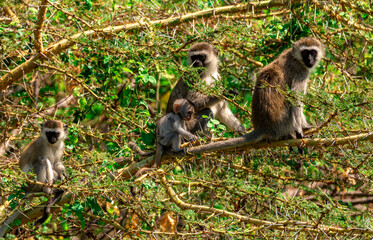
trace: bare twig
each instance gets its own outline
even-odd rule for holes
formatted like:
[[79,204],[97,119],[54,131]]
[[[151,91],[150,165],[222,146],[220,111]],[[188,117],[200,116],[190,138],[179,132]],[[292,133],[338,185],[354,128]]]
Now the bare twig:
[[16,14],[9,8],[11,7],[5,6],[3,8],[4,11],[14,22],[19,23],[20,21]]

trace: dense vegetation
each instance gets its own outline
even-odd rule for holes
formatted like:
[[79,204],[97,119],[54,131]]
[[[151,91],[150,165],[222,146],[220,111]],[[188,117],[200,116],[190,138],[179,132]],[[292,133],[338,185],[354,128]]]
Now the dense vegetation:
[[[371,1],[320,0],[296,0],[244,1],[238,4],[233,0],[128,1],[88,0],[80,1],[30,0],[5,0],[0,3],[0,130],[0,194],[0,226],[13,212],[22,211],[6,238],[71,239],[150,238],[182,238],[263,239],[372,238],[373,176],[372,132],[373,126],[372,106],[373,96],[373,10]],[[302,99],[307,119],[315,128],[310,139],[274,142],[175,157],[171,155],[164,160],[160,170],[152,172],[136,180],[133,176],[139,167],[149,164],[153,159],[138,156],[127,146],[131,140],[148,152],[154,149],[154,133],[156,120],[164,114],[168,98],[178,79],[190,70],[186,63],[186,50],[195,42],[206,41],[215,45],[219,52],[222,81],[214,89],[199,89],[223,97],[223,89],[237,88],[239,95],[227,98],[233,111],[250,132],[250,107],[255,74],[295,41],[305,36],[315,36],[326,46],[326,55],[312,74],[306,95],[286,92],[288,99]],[[32,174],[22,173],[17,164],[21,150],[39,133],[39,124],[46,119],[59,119],[69,125],[64,161],[68,179],[55,185],[67,192],[44,225],[35,224],[49,196],[42,193],[24,199],[22,186]],[[216,140],[238,136],[214,119],[210,126]],[[308,146],[304,156],[288,150],[288,144],[295,146],[302,144]],[[210,139],[202,138],[201,144],[209,143]]]

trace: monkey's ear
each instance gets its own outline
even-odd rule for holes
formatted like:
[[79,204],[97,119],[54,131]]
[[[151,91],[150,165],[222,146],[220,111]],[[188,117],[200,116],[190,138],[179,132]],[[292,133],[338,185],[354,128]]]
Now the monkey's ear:
[[214,45],[213,50],[214,53],[217,57],[219,53],[218,52],[218,51]]
[[182,102],[180,99],[178,99],[174,102],[173,109],[174,113],[178,114],[180,111],[180,109]]
[[66,124],[64,124],[64,130],[67,131],[68,127],[68,125]]
[[40,126],[40,130],[43,130],[45,126],[45,123],[41,123]]

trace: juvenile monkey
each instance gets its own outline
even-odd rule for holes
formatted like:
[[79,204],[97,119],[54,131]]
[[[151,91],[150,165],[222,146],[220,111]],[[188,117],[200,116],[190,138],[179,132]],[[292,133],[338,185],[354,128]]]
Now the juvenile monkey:
[[[245,130],[240,121],[236,118],[228,107],[226,101],[220,99],[215,96],[209,96],[195,89],[191,89],[186,82],[192,83],[197,81],[188,79],[181,78],[172,91],[168,104],[166,112],[168,113],[172,111],[174,102],[178,99],[184,98],[192,102],[195,107],[196,114],[192,119],[186,122],[186,129],[191,132],[194,133],[199,130],[206,131],[208,119],[203,118],[202,115],[212,115],[212,117],[216,118],[233,130],[238,132],[242,132]],[[214,46],[206,42],[200,42],[202,43],[197,43],[191,46],[188,52],[188,65],[197,68],[205,68],[200,74],[200,79],[205,82],[208,86],[214,86],[216,81],[220,80],[220,76],[218,72],[218,52]]]
[[[177,99],[173,105],[173,111],[167,114],[162,117],[157,121],[156,134],[156,144],[155,159],[152,168],[156,168],[160,166],[162,155],[166,149],[171,148],[173,152],[177,153],[180,152],[186,153],[187,148],[180,148],[181,141],[181,137],[182,137],[190,141],[193,141],[199,138],[186,130],[185,122],[189,120],[193,117],[194,113],[194,106],[186,99]],[[155,152],[145,153],[138,148],[136,144],[130,144],[130,147],[141,155],[150,155]],[[150,168],[143,168],[136,173],[138,177],[143,172]]]

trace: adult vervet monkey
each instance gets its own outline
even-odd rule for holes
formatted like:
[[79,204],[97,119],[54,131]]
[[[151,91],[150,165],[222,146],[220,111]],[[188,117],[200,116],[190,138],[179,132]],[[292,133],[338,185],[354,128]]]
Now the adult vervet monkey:
[[259,140],[263,138],[270,140],[290,139],[303,138],[304,136],[303,130],[313,127],[308,124],[303,113],[302,101],[297,100],[295,106],[286,98],[285,93],[288,89],[297,92],[306,93],[310,73],[317,65],[324,54],[324,47],[316,38],[308,37],[299,40],[294,43],[291,48],[284,51],[276,59],[259,71],[252,99],[252,122],[254,131],[246,135],[247,140],[250,141],[254,139]]
[[[57,180],[64,178],[63,174],[65,169],[61,161],[64,149],[64,140],[67,134],[67,130],[68,126],[57,120],[49,120],[41,124],[41,132],[40,136],[27,145],[21,154],[19,165],[20,169],[24,172],[27,172],[31,170],[35,173],[39,182],[52,184]],[[37,186],[31,186],[26,190],[31,192],[40,191]],[[43,191],[51,195],[52,191],[49,187],[43,187]]]
[[[262,69],[258,73],[252,101],[252,122],[254,130],[248,133],[243,136],[215,143],[208,144],[203,148],[208,148],[212,146],[218,146],[222,148],[245,145],[249,142],[256,142],[265,139],[274,141],[284,139],[304,138],[304,134],[303,130],[312,127],[307,122],[303,113],[302,103],[298,100],[293,105],[286,97],[286,93],[287,89],[297,92],[306,93],[307,85],[311,71],[315,68],[324,55],[324,47],[317,38],[308,37],[299,40],[294,43],[291,48],[284,51],[273,61]],[[304,151],[300,148],[300,154]]]
[[[65,168],[62,163],[62,157],[64,149],[64,140],[67,135],[68,126],[62,122],[57,120],[49,120],[41,124],[41,133],[39,137],[34,140],[22,151],[19,165],[22,171],[26,172],[33,170],[37,177],[38,182],[53,184],[55,181],[64,179],[64,174]],[[53,192],[51,188],[47,187],[43,187],[43,191],[49,194],[54,193],[54,196],[49,200],[44,209],[44,214],[37,222],[41,224],[47,220],[50,214],[50,207],[60,200],[64,192],[63,190],[57,189]],[[31,185],[27,188],[26,192],[40,191],[39,187]]]
[[[41,124],[41,134],[25,147],[25,148],[21,153],[19,164],[20,169],[25,172],[32,171],[36,174],[38,182],[49,184],[53,184],[57,180],[64,180],[64,172],[65,168],[61,162],[64,149],[64,140],[67,134],[67,130],[68,126],[57,120],[48,120]],[[50,216],[50,207],[56,203],[63,195],[64,191],[58,188],[45,206],[43,216],[38,221],[38,223],[42,223]],[[54,193],[50,187],[33,184],[30,184],[26,189],[26,196],[33,192],[38,192],[43,191],[48,194]],[[3,237],[10,225],[21,214],[18,210],[6,220],[0,227],[0,237]]]
[[[242,132],[245,130],[240,121],[236,118],[228,107],[226,101],[220,99],[215,96],[210,96],[198,91],[198,89],[191,89],[187,83],[192,83],[197,81],[194,79],[189,79],[181,78],[173,89],[169,100],[166,112],[168,113],[172,111],[173,105],[176,99],[184,98],[190,101],[194,105],[196,113],[194,118],[186,122],[186,126],[187,130],[193,133],[199,130],[206,131],[208,119],[203,118],[202,115],[212,115],[212,117],[216,118],[233,130],[238,132]],[[218,56],[218,52],[214,46],[206,42],[200,42],[202,43],[197,43],[191,46],[188,52],[188,65],[197,68],[204,68],[200,73],[200,79],[208,85],[206,86],[214,86],[216,81],[220,80],[220,76],[218,72],[218,65],[219,61]]]

